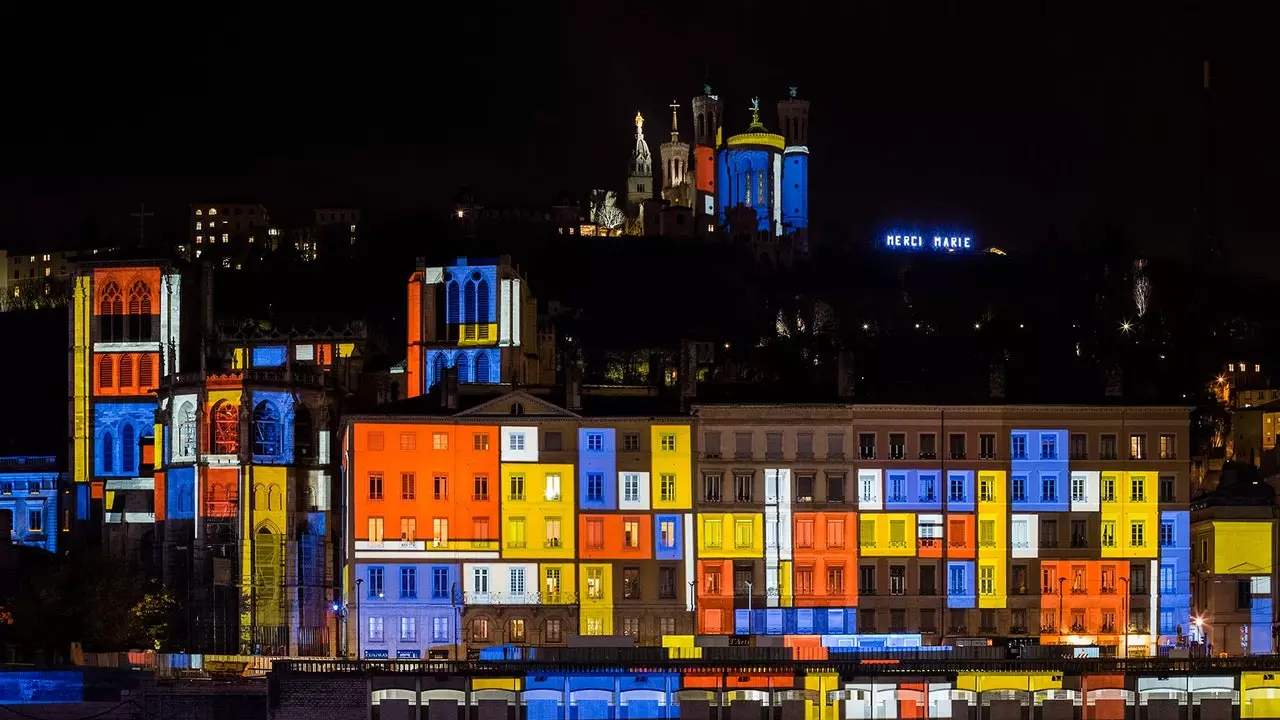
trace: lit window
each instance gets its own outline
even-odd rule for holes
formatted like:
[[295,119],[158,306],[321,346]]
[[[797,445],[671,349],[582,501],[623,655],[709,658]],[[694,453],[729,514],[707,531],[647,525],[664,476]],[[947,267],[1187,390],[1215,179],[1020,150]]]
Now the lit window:
[[229,240],[229,238],[228,234],[224,233],[222,235],[222,242],[226,244]]
[[49,254],[44,254],[43,257],[43,261],[48,263],[51,259],[51,255]]
[[195,229],[198,230],[202,230],[203,226],[201,221],[197,221],[195,225]]
[[203,212],[200,208],[195,210],[195,215],[199,216],[203,216]]
[[203,236],[202,236],[197,235],[195,239],[197,244],[202,243],[203,239]]
[[355,232],[356,228],[356,226],[357,225],[353,224],[351,225],[350,226],[350,232]]
[[208,212],[208,215],[213,216],[217,214],[217,209],[215,208],[210,208]]
[[45,269],[44,267],[44,275],[45,277],[49,277],[51,273],[51,269],[46,267]]
[[255,240],[254,236],[250,236],[247,241],[251,244],[255,242]]
[[438,450],[448,450],[448,435],[445,433],[433,433],[433,449]]

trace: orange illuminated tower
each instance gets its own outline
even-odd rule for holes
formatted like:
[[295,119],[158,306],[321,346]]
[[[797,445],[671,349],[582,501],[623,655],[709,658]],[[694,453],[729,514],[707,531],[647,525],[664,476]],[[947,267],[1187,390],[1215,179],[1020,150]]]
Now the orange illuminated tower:
[[722,103],[717,95],[713,95],[709,85],[704,85],[703,94],[692,99],[693,122],[693,174],[696,197],[694,207],[698,220],[696,226],[701,234],[715,226],[716,199],[715,179],[716,175],[715,153],[720,141]]

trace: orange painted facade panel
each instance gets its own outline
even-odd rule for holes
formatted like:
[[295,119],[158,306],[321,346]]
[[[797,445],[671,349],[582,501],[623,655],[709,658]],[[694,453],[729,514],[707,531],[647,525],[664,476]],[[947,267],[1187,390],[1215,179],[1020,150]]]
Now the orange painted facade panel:
[[585,560],[609,559],[614,560],[651,559],[653,555],[653,537],[652,514],[592,514],[579,516],[579,557]]
[[[161,274],[159,267],[122,267],[118,268],[101,268],[93,270],[94,293],[93,314],[128,314],[131,288],[139,281],[145,283],[150,292],[151,314],[159,313],[160,284]],[[112,285],[120,291],[120,302],[117,306],[108,295],[115,296],[111,291]]]
[[[466,549],[496,549],[499,536],[499,434],[497,426],[356,423],[352,429],[355,539],[375,542],[404,539],[424,540],[428,549],[448,550],[451,542]],[[381,520],[381,538],[376,537],[377,525],[369,520]]]
[[202,512],[209,517],[235,517],[237,512],[239,489],[239,476],[237,468],[202,468],[201,486]]
[[94,500],[103,500],[105,493],[105,486],[103,482],[98,481],[91,484],[90,494],[90,498]]
[[972,559],[976,557],[975,520],[973,514],[957,513],[947,515],[945,532],[947,545],[947,557],[955,559]]
[[166,511],[166,472],[157,470],[154,474],[154,512],[155,520],[162,521],[167,518]]
[[155,462],[155,449],[154,438],[145,438],[141,447],[141,457],[140,464],[154,466]]
[[[1043,559],[1041,563],[1041,608],[1057,611],[1061,599],[1062,617],[1055,621],[1067,634],[1103,636],[1118,636],[1124,622],[1123,609],[1125,587],[1117,578],[1129,577],[1129,567],[1126,561],[1115,559],[1091,560],[1063,560]],[[1059,599],[1059,587],[1063,595]]]
[[715,193],[715,177],[716,173],[714,152],[713,148],[704,146],[695,146],[694,152],[696,171],[696,189],[702,192]]
[[793,522],[794,567],[792,589],[795,607],[849,607],[857,604],[857,512],[797,512]]
[[824,661],[828,659],[828,649],[821,644],[821,636],[815,635],[784,635],[784,646],[792,649],[792,658],[796,660],[813,661]]
[[93,357],[94,396],[139,396],[151,394],[157,386],[160,372],[160,358],[158,353],[95,353]]
[[923,683],[900,683],[898,690],[898,717],[904,719],[922,719],[928,717],[928,706],[927,685]]
[[415,397],[422,394],[422,349],[418,343],[423,342],[422,333],[421,300],[421,284],[424,278],[422,271],[417,271],[411,277],[408,284],[408,296],[407,341],[408,351],[406,367],[407,380],[406,397]]

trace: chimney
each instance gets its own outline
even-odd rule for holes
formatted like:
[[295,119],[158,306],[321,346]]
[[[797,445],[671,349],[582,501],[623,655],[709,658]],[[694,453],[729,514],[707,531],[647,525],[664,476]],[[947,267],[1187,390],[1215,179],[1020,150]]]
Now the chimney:
[[0,509],[0,547],[4,547],[11,544],[11,535],[13,527],[13,512],[9,509]]
[[989,395],[991,399],[1002,400],[1005,398],[1005,371],[1002,363],[991,363],[989,367],[989,377],[988,381],[989,389]]
[[853,399],[856,385],[855,380],[854,353],[849,350],[843,350],[838,353],[837,366],[837,396],[841,399]]
[[575,361],[570,363],[566,369],[565,386],[565,397],[566,409],[575,412],[581,411],[582,405],[582,369],[579,363]]
[[445,408],[451,410],[457,410],[459,402],[459,391],[457,367],[448,367],[445,371],[442,383],[441,382],[443,395],[442,403]]

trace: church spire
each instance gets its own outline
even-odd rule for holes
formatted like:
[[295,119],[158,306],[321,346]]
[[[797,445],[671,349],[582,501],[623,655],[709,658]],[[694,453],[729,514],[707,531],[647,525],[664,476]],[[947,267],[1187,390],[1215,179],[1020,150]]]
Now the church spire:
[[678,112],[679,104],[674,101],[670,105],[672,112],[672,119],[671,142],[674,143],[679,143],[678,118]]
[[636,132],[635,137],[635,144],[631,164],[631,176],[652,176],[651,153],[643,132],[644,119],[641,113],[637,112],[635,119]]

